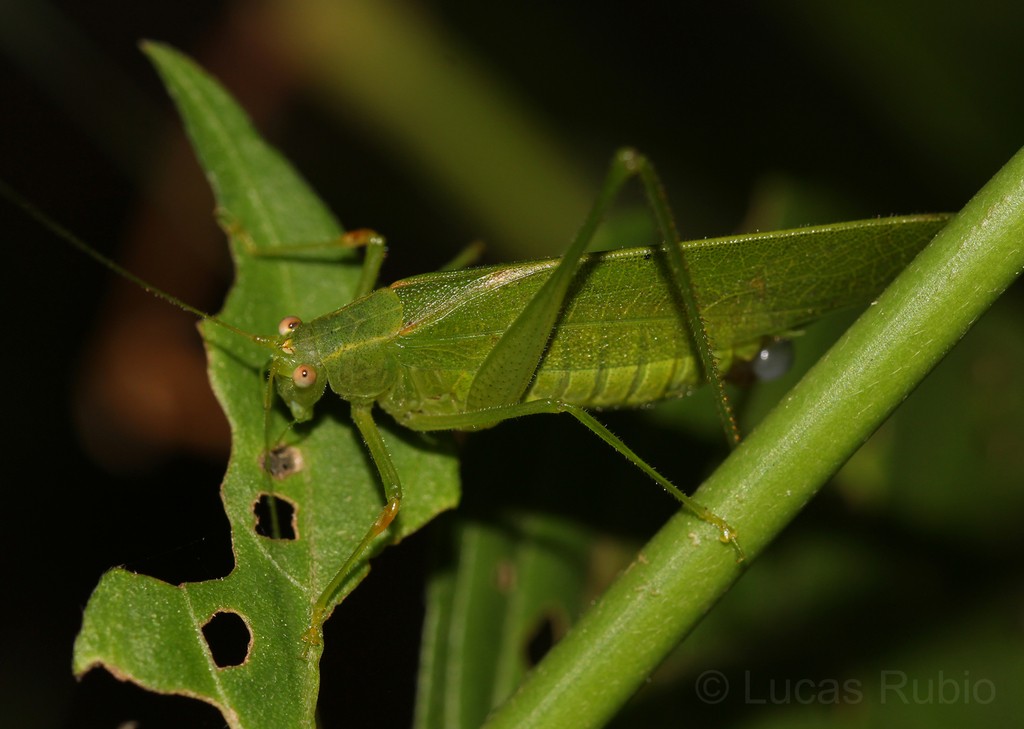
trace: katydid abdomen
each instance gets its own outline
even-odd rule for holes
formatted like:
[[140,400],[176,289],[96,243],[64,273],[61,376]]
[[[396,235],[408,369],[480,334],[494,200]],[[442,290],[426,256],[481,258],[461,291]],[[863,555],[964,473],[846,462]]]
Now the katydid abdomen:
[[[700,382],[701,372],[666,280],[659,275],[650,249],[639,249],[625,253],[588,256],[580,266],[553,334],[524,401],[546,398],[586,407],[635,406],[686,393]],[[398,364],[398,375],[390,390],[379,399],[381,406],[401,422],[406,414],[445,415],[465,411],[470,386],[484,359],[557,265],[557,260],[412,278],[391,285],[403,305],[404,328],[391,347]],[[642,289],[636,276],[648,276]]]

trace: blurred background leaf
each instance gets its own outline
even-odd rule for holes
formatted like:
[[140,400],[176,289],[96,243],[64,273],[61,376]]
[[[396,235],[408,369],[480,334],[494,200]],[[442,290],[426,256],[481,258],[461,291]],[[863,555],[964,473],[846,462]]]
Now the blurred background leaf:
[[[493,262],[559,254],[579,221],[616,146],[634,144],[656,161],[685,238],[880,215],[957,210],[1024,142],[1022,6],[1007,1],[871,3],[646,3],[266,2],[6,2],[0,5],[0,175],[63,223],[154,282],[207,309],[216,309],[230,274],[211,199],[158,83],[135,44],[144,36],[174,43],[218,75],[348,227],[374,226],[390,238],[385,281],[435,268],[472,240],[484,238]],[[787,724],[1011,726],[1020,715],[1024,624],[1020,524],[1022,508],[1021,288],[1017,285],[775,545],[616,721],[621,724]],[[100,303],[106,276],[7,206],[1,206],[12,310],[46,329],[33,342],[34,386],[18,399],[14,452],[31,473],[8,498],[1,644],[0,701],[7,726],[221,725],[217,712],[196,702],[150,695],[95,671],[77,686],[69,674],[70,650],[86,599],[104,570],[117,564],[176,583],[225,575],[231,566],[228,527],[218,496],[228,433],[203,382],[203,356],[190,319],[118,288]],[[594,573],[613,573],[676,507],[588,434],[554,418],[535,418],[469,436],[463,453],[469,513],[539,509],[605,534]],[[322,712],[327,727],[362,706],[379,726],[412,723],[427,536],[420,534],[375,560],[374,572],[327,624],[351,647],[344,663],[323,662]],[[604,413],[601,418],[628,443],[642,443],[672,480],[693,488],[723,454],[716,434],[682,438],[673,411],[702,405],[682,400],[649,411]],[[901,670],[924,686],[940,676],[993,681],[997,692],[991,704],[879,703],[881,670]],[[864,697],[857,705],[744,704],[737,693],[747,670],[755,691],[803,678],[862,681]],[[693,681],[707,668],[725,672],[735,694],[714,707],[696,699]],[[797,343],[797,370],[842,330],[836,323],[809,330]],[[650,235],[634,192],[611,225]],[[747,428],[782,390],[748,393]],[[128,366],[117,332],[127,332],[149,361]],[[574,485],[600,480],[634,485],[613,494],[586,492]],[[142,393],[113,375],[146,372]]]

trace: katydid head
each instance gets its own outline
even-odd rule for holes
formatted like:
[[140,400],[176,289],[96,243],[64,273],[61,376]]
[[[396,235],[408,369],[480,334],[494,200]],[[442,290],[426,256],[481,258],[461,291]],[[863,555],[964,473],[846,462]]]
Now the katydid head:
[[323,395],[328,379],[322,367],[311,326],[304,325],[298,317],[288,316],[281,320],[278,328],[279,336],[274,341],[270,376],[275,383],[279,394],[289,407],[296,421],[303,422],[312,419],[314,405]]
[[309,420],[313,414],[313,407],[323,394],[329,381],[333,391],[346,400],[374,399],[393,384],[397,376],[397,362],[389,350],[402,326],[402,306],[396,294],[389,288],[383,288],[342,308],[304,324],[296,317],[287,317],[279,323],[280,336],[274,339],[274,352],[271,372],[279,393],[298,422]]

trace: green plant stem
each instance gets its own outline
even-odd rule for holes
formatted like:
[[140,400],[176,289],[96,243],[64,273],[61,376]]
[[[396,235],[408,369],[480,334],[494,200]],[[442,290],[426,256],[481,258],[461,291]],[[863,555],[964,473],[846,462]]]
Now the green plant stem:
[[[755,558],[918,384],[1024,268],[1024,153],[1021,149],[966,206],[696,493],[697,500],[738,528],[739,538],[750,558]],[[486,724],[489,729],[504,727],[593,727],[605,724],[643,683],[646,678],[743,572],[730,549],[723,548],[708,527],[682,509],[642,550],[638,558]],[[986,524],[965,524],[964,529],[986,529]]]

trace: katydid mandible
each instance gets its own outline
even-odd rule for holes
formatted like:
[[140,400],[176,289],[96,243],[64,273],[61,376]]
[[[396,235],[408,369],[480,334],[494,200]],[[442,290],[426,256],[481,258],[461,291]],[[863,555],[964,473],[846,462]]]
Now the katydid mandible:
[[[335,594],[364,550],[396,517],[402,501],[402,485],[371,413],[376,402],[400,424],[419,431],[487,428],[509,418],[540,413],[568,412],[662,485],[697,516],[713,525],[743,559],[735,529],[673,486],[582,408],[636,406],[685,393],[705,380],[711,382],[730,446],[740,439],[717,370],[727,371],[734,361],[754,357],[764,335],[782,333],[820,314],[817,308],[789,312],[783,323],[762,317],[722,336],[710,337],[704,319],[712,314],[689,278],[690,257],[700,244],[681,245],[661,185],[650,162],[630,148],[617,152],[601,193],[563,259],[414,277],[374,291],[384,252],[384,239],[371,231],[350,231],[337,240],[301,248],[366,246],[367,252],[353,303],[305,323],[290,315],[280,321],[278,336],[254,336],[157,290],[94,251],[22,201],[26,210],[92,257],[146,289],[273,352],[264,398],[266,449],[270,450],[269,422],[275,386],[297,422],[308,421],[328,385],[351,404],[352,416],[379,471],[387,501],[363,538],[315,602],[305,641],[318,645]],[[638,249],[583,257],[597,226],[627,179],[639,175],[665,244],[653,249]],[[836,232],[899,234],[911,256],[946,223],[946,216],[918,216],[830,226]],[[738,298],[767,285],[765,281],[724,282],[725,298]],[[819,234],[822,229],[808,229],[751,237],[769,239]],[[660,302],[644,301],[655,277],[660,279]],[[611,297],[620,300],[619,312],[604,304]],[[821,285],[794,281],[793,287]],[[252,255],[266,255],[246,246]]]

